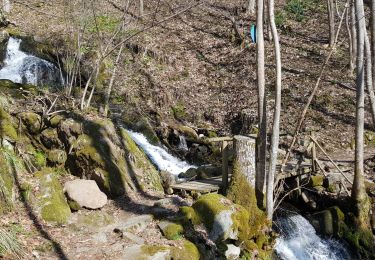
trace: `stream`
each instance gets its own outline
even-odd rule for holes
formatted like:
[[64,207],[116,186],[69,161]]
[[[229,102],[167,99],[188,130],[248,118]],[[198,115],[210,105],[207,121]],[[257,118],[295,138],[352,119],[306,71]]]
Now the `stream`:
[[[350,259],[350,254],[343,244],[334,239],[325,239],[318,236],[313,227],[303,216],[295,213],[288,213],[277,219],[275,223],[281,236],[276,241],[275,251],[280,259],[289,260],[341,260]],[[0,79],[7,79],[17,83],[26,83],[35,85],[39,85],[49,83],[55,83],[62,84],[62,78],[59,70],[54,64],[34,56],[25,53],[20,50],[21,39],[9,38],[4,65],[0,70]],[[172,155],[165,149],[161,147],[153,145],[147,141],[146,137],[142,134],[128,130],[128,132],[137,145],[143,149],[152,162],[156,165],[159,170],[167,171],[176,176],[194,166]],[[185,138],[181,137],[181,149],[188,149]]]

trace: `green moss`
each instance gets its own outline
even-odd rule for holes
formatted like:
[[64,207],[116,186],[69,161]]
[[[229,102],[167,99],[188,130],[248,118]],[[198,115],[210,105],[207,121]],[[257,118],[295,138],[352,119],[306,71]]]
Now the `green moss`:
[[66,162],[67,158],[66,152],[62,150],[56,149],[52,149],[54,150],[49,150],[47,153],[47,157],[48,161],[54,165],[62,165]]
[[12,141],[17,141],[18,139],[17,131],[16,130],[13,125],[11,121],[11,117],[10,116],[4,109],[0,107],[0,139],[4,138],[8,138]]
[[210,131],[209,129],[208,134],[208,138],[214,138],[218,136],[216,132],[214,131]]
[[171,107],[171,110],[173,115],[175,119],[180,120],[185,120],[187,116],[186,110],[184,104],[182,102],[178,102],[176,105]]
[[169,247],[168,246],[156,245],[145,245],[141,247],[142,254],[146,256],[152,256],[158,253],[158,252],[162,252],[169,251]]
[[30,200],[30,196],[32,191],[32,186],[28,183],[22,183],[20,189],[20,193],[22,201],[27,202],[31,201]]
[[38,205],[40,209],[41,216],[45,221],[52,222],[59,224],[63,224],[66,223],[71,213],[69,206],[66,201],[63,191],[63,189],[56,176],[53,169],[48,168],[44,168],[43,170],[36,173],[35,175],[39,180],[39,191],[37,195]]
[[20,116],[27,129],[31,134],[35,134],[40,132],[41,128],[41,119],[39,115],[35,113],[29,112],[24,112],[20,114]]
[[200,259],[200,255],[199,251],[195,245],[191,242],[187,240],[183,242],[183,248],[181,249],[177,247],[171,247],[171,255],[172,259],[185,260],[198,260]]
[[13,207],[13,199],[14,181],[10,167],[6,155],[4,151],[0,150],[0,215],[5,213],[11,211]]
[[184,206],[180,208],[180,212],[183,217],[184,221],[188,223],[192,223],[193,225],[197,225],[201,223],[201,221],[199,217],[196,213],[194,209],[192,207]]
[[41,151],[37,151],[32,155],[34,155],[34,159],[35,165],[39,168],[46,166],[46,158],[45,154]]
[[167,239],[172,240],[176,240],[181,239],[184,229],[182,225],[174,223],[170,223],[167,227],[162,230],[163,234]]
[[142,116],[137,113],[133,112],[134,113],[130,112],[128,113],[123,115],[123,120],[125,125],[132,130],[143,134],[151,144],[155,145],[159,145],[160,141],[148,119],[147,118]]
[[60,115],[55,115],[51,117],[50,122],[51,127],[57,127],[60,122],[64,119],[64,117]]
[[309,184],[311,187],[322,186],[323,186],[324,176],[320,175],[315,175],[317,176],[311,176]]

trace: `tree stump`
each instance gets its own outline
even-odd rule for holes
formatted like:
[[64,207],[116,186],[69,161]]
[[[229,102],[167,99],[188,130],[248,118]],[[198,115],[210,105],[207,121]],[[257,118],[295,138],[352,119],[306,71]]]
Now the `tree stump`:
[[232,178],[228,192],[228,197],[236,203],[241,205],[248,209],[254,206],[253,203],[256,207],[255,187],[256,165],[255,152],[256,154],[256,140],[253,138],[242,136],[234,136],[234,146],[235,156],[232,174]]
[[240,114],[240,123],[241,125],[240,134],[245,135],[250,134],[252,131],[252,129],[256,122],[257,118],[256,112],[250,109],[243,109]]

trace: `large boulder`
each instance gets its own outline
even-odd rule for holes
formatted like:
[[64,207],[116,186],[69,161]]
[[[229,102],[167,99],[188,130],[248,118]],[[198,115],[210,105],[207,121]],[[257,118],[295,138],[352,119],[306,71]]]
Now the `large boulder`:
[[228,239],[245,241],[248,237],[249,225],[249,213],[242,206],[235,204],[222,195],[216,194],[209,194],[201,196],[191,207],[182,207],[181,211],[187,219],[188,219],[194,224],[204,224],[208,231],[210,239],[214,241],[224,241]]
[[38,114],[31,112],[23,112],[19,115],[22,120],[28,131],[32,134],[36,134],[40,132],[42,124],[42,120],[40,116]]
[[38,191],[36,195],[37,204],[40,215],[45,221],[59,224],[63,224],[67,223],[71,213],[70,208],[63,193],[63,189],[58,179],[56,174],[53,169],[49,168],[45,168],[34,175],[38,178],[39,183],[39,187]]
[[[107,196],[102,192],[100,190],[98,186],[95,181],[91,180],[72,180],[74,181],[69,181],[65,183],[64,187],[64,191],[67,196],[70,206],[74,205],[80,208],[97,209],[101,208],[106,205],[107,201]],[[78,209],[75,206],[74,209]]]

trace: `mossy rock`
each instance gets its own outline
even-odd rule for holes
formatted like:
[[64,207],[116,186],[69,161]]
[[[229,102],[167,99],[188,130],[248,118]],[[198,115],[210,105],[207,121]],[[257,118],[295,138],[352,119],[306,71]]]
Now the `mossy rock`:
[[56,129],[51,128],[47,128],[41,132],[40,139],[43,144],[47,149],[58,148],[62,147],[62,144],[58,137],[58,134]]
[[343,212],[341,211],[339,207],[335,206],[322,211],[315,213],[311,216],[311,222],[314,227],[318,233],[326,235],[339,235],[340,231],[340,227],[344,221],[345,220],[345,216]]
[[6,153],[4,150],[0,149],[0,216],[3,214],[8,212],[12,210],[14,205],[14,181],[11,166],[8,161],[8,156],[7,158]]
[[70,208],[63,193],[63,189],[53,169],[49,168],[44,168],[43,170],[36,173],[35,175],[39,181],[39,190],[36,195],[37,205],[39,209],[40,214],[43,220],[54,223],[59,224],[63,224],[67,223],[71,213]]
[[14,98],[23,98],[23,90],[27,90],[29,92],[33,94],[35,94],[38,92],[37,87],[29,84],[26,84],[16,83],[6,79],[0,79],[0,92],[8,95]]
[[36,134],[40,132],[42,125],[42,121],[41,117],[37,114],[32,112],[24,112],[19,114],[22,121],[26,127],[28,131],[32,134]]
[[17,142],[18,138],[17,132],[11,120],[11,116],[2,108],[0,106],[0,138],[1,140],[4,139],[15,142],[16,140]]
[[196,246],[191,242],[187,240],[183,240],[182,246],[177,245],[177,246],[151,245],[146,245],[142,246],[140,251],[136,259],[142,260],[145,259],[162,259],[171,260],[175,259],[182,260],[199,260],[200,256],[199,252]]
[[52,150],[48,150],[47,153],[47,160],[49,164],[56,165],[64,165],[67,159],[67,155],[65,151],[63,150],[58,149],[54,149]]
[[162,232],[164,236],[165,237],[170,240],[177,240],[182,238],[182,234],[184,231],[184,229],[182,225],[180,224],[167,221],[161,221],[158,225]]
[[64,118],[63,116],[59,115],[55,115],[51,117],[49,121],[50,126],[54,128],[56,128],[59,124]]
[[317,175],[315,176],[311,176],[309,183],[309,186],[312,187],[323,186],[324,180],[324,176],[322,175]]
[[121,134],[122,142],[129,155],[133,156],[133,166],[137,169],[143,173],[139,176],[135,176],[138,178],[138,182],[144,184],[145,188],[151,189],[162,192],[164,191],[159,173],[155,167],[146,155],[136,144],[125,129],[121,129]]
[[24,52],[40,58],[48,61],[52,63],[56,64],[58,60],[56,56],[52,46],[42,43],[35,41],[33,37],[31,36],[27,36],[17,35],[13,37],[15,37],[21,39],[20,50]]

